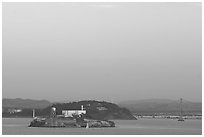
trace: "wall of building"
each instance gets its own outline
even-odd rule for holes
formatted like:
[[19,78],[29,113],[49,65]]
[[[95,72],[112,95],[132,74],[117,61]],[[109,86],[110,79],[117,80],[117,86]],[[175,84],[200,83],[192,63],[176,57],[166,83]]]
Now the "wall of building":
[[62,110],[62,115],[64,115],[66,117],[71,117],[74,115],[72,114],[78,115],[82,114],[86,114],[86,110]]

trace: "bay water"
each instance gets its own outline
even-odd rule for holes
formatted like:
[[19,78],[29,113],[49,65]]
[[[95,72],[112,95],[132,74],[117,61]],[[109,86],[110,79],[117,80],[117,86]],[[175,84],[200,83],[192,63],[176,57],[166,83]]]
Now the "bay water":
[[127,120],[112,120],[116,123],[116,127],[110,128],[88,128],[90,129],[82,128],[48,128],[32,127],[28,127],[29,124],[32,119],[30,118],[3,118],[2,121],[2,134],[5,135],[201,135],[202,133],[202,120],[185,120],[184,122],[180,122],[175,119],[149,119]]

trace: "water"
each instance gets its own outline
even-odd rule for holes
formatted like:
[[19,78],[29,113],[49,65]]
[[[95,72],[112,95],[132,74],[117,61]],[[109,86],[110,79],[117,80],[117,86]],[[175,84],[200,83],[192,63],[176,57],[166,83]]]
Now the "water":
[[80,135],[87,134],[92,135],[90,134],[97,135],[159,135],[157,134],[166,135],[194,135],[198,134],[201,135],[202,133],[202,120],[185,120],[185,122],[178,122],[177,120],[165,119],[150,119],[128,120],[115,120],[116,126],[118,127],[110,128],[91,128],[87,129],[83,128],[47,128],[27,127],[32,119],[28,118],[3,118],[2,121],[3,125],[2,127],[2,131],[3,135],[53,135],[51,134],[58,135]]

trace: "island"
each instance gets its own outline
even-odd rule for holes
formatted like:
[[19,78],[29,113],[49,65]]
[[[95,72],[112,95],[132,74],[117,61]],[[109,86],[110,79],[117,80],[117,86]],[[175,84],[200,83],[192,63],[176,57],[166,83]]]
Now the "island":
[[42,115],[40,117],[36,115],[35,110],[33,110],[33,122],[32,120],[29,126],[30,127],[84,127],[88,128],[95,127],[115,127],[114,119],[132,119],[136,120],[136,118],[132,115],[130,111],[125,108],[121,108],[115,104],[103,101],[98,101],[90,100],[88,101],[84,101],[65,103],[57,103],[42,110],[38,111],[38,113]]

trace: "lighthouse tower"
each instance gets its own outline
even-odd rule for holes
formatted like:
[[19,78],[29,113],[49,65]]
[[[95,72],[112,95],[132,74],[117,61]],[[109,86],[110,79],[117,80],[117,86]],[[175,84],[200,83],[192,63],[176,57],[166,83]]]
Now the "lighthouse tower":
[[52,118],[56,117],[56,108],[53,106],[52,105],[51,112],[51,116]]
[[53,106],[52,105],[51,112],[51,127],[56,127],[57,126],[56,115],[56,108]]

